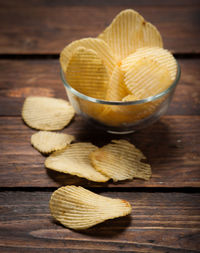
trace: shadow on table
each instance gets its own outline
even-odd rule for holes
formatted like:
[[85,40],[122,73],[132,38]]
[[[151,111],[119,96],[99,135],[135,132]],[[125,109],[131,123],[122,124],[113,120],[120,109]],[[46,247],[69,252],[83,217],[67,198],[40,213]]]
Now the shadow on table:
[[59,172],[46,168],[47,174],[52,180],[60,185],[64,186],[68,185],[72,185],[88,187],[106,187],[108,184],[108,182],[102,183],[95,182],[87,180],[88,179],[80,178],[80,177],[67,174]]
[[[173,121],[169,122],[166,118],[162,118],[161,120],[146,128],[138,131],[132,134],[126,135],[118,135],[110,134],[100,129],[96,129],[90,124],[85,121],[81,126],[82,126],[76,135],[76,141],[87,142],[91,142],[96,145],[100,147],[108,143],[114,139],[125,139],[129,141],[142,151],[147,158],[146,162],[151,164],[153,174],[152,179],[158,176],[160,177],[160,171],[165,169],[167,174],[168,166],[173,163],[174,156],[178,157],[178,154],[180,157],[180,152],[176,153],[181,144],[177,143],[176,134],[177,134],[174,130],[173,125]],[[84,186],[87,187],[107,187],[110,183],[114,184],[111,180],[105,183],[100,183],[92,182],[88,180],[74,176],[62,173],[47,169],[47,174],[56,182],[61,185],[71,184]],[[141,186],[152,182],[150,181],[137,180]],[[120,182],[114,183],[115,186],[121,185],[129,182],[127,181]]]
[[[95,238],[113,238],[125,231],[130,225],[131,223],[131,215],[126,216],[105,221],[90,228],[83,230],[76,230],[70,229],[71,232],[74,232],[79,234],[79,235],[92,237]],[[59,221],[52,220],[53,223],[62,227],[66,229],[67,228],[58,222]]]

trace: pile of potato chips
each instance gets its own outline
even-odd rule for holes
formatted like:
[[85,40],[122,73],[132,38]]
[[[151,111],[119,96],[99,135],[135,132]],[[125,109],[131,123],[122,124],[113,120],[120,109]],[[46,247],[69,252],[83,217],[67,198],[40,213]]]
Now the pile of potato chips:
[[[87,96],[102,100],[113,101],[135,101],[148,98],[160,93],[165,90],[172,84],[176,77],[177,69],[176,61],[170,52],[163,48],[163,44],[161,36],[157,28],[150,23],[146,22],[140,14],[133,10],[128,9],[121,12],[117,15],[109,26],[96,38],[85,38],[80,40],[74,41],[63,49],[60,56],[60,63],[67,82],[77,91]],[[166,97],[141,104],[127,106],[121,105],[104,105],[81,99],[79,101],[81,109],[84,113],[105,124],[113,126],[120,126],[124,124],[131,123],[152,115]]]
[[[60,130],[68,124],[74,115],[73,109],[69,103],[61,99],[50,98],[46,97],[28,97],[25,101],[22,110],[22,116],[24,120],[30,127],[41,130],[31,136],[31,144],[39,151],[44,154],[50,154],[45,161],[45,166],[50,169],[60,172],[76,176],[97,182],[106,182],[109,180],[117,181],[136,178],[147,180],[151,177],[151,169],[150,165],[142,162],[145,157],[134,145],[125,140],[114,140],[110,143],[100,148],[88,142],[74,142],[76,138],[72,135],[50,131],[56,130]],[[127,201],[119,199],[114,199],[98,195],[87,190],[81,187],[70,186],[60,188],[53,193],[50,202],[50,209],[53,216],[64,225],[73,229],[85,229],[106,220],[126,215],[131,212],[131,206]]]
[[[163,48],[162,39],[159,32],[152,24],[148,23],[136,12],[132,10],[125,10],[120,13],[98,38],[90,38],[74,41],[62,51],[60,60],[63,71],[66,75],[66,79],[73,88],[86,95],[98,99],[112,101],[133,101],[147,98],[166,90],[176,78],[177,65],[175,60],[171,54]],[[141,160],[146,159],[143,153],[132,144],[125,139],[115,140],[100,148],[88,142],[76,142],[74,136],[62,133],[49,132],[55,130],[60,130],[69,124],[75,114],[73,107],[67,102],[61,99],[42,97],[27,97],[24,103],[22,111],[22,116],[27,125],[40,131],[32,135],[31,144],[39,151],[44,154],[49,154],[45,161],[45,166],[49,169],[98,182],[129,180],[136,178],[147,180],[151,178],[151,166]],[[130,214],[132,206],[126,200],[104,197],[78,186],[71,185],[59,188],[52,195],[50,201],[50,209],[53,217],[65,226],[76,230],[85,229],[106,220]],[[163,99],[135,106],[107,106],[91,103],[86,100],[82,100],[82,109],[89,115],[107,124],[114,125],[141,119],[152,113]]]

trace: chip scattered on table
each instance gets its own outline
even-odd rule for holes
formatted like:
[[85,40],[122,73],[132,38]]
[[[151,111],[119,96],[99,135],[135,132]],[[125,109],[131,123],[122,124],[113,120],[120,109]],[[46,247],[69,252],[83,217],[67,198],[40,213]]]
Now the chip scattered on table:
[[109,144],[92,152],[90,156],[93,166],[100,172],[116,181],[129,179],[138,178],[142,179],[147,180],[151,177],[151,168],[149,164],[141,162],[141,159],[146,159],[142,152],[138,149],[132,144],[125,140],[114,140]]
[[51,132],[45,131],[39,131],[31,136],[31,143],[36,149],[42,153],[50,153],[54,151],[63,149],[64,148],[68,145],[75,139],[74,136],[68,134]]
[[121,199],[114,199],[109,197],[105,197],[94,193],[82,187],[78,186],[67,186],[57,189],[52,195],[50,201],[50,210],[53,217],[57,220],[63,225],[69,228],[77,230],[81,230],[89,228],[106,220],[112,219],[130,214],[132,209],[130,204],[128,201]]
[[97,149],[97,147],[90,143],[86,143],[82,142],[83,143],[76,143],[68,145],[65,149],[58,151],[56,151],[49,156],[45,161],[45,166],[50,169],[69,174],[78,176],[92,181],[101,182],[105,182],[109,180],[110,179],[106,176],[95,170],[91,163],[90,159],[89,154]]
[[72,106],[66,101],[62,99],[51,98],[47,97],[31,96],[26,98],[22,109],[22,117],[27,125],[33,128],[41,130],[58,130],[62,129],[70,123],[75,114],[75,112]]

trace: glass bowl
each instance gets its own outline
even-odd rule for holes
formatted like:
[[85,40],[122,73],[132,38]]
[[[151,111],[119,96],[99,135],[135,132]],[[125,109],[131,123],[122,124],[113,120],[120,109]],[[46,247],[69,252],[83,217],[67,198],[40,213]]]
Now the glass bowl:
[[176,78],[170,86],[169,88],[160,93],[142,100],[130,101],[122,102],[124,101],[107,101],[93,98],[85,95],[79,92],[70,86],[67,82],[64,74],[61,69],[61,77],[69,99],[77,114],[81,115],[94,125],[103,129],[108,132],[118,134],[127,134],[146,127],[156,121],[166,112],[168,108],[174,92],[180,78],[181,70],[177,61],[177,71]]

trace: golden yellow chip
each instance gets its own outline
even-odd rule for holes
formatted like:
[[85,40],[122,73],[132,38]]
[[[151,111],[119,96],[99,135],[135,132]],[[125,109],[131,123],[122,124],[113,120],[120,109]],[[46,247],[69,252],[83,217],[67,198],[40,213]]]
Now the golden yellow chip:
[[92,181],[100,182],[104,182],[108,181],[109,178],[103,175],[99,172],[95,170],[90,161],[89,154],[97,149],[97,147],[90,143],[86,143],[82,142],[84,143],[77,143],[68,145],[65,149],[52,153],[45,161],[45,166],[50,169],[69,174],[74,175],[85,178]]
[[177,66],[176,61],[173,56],[168,50],[158,47],[143,47],[145,48],[140,48],[136,50],[133,54],[130,55],[122,61],[122,65],[121,66],[122,70],[126,72],[127,71],[139,60],[145,57],[148,59],[151,59],[156,61],[162,66],[165,68],[167,68],[170,73],[170,74],[172,81],[175,80],[176,75],[177,71]]
[[33,128],[41,130],[59,130],[65,127],[71,120],[75,114],[75,112],[72,106],[66,101],[62,99],[51,98],[47,97],[33,97],[31,96],[26,98],[22,109],[22,115],[23,119],[27,125]]
[[172,83],[172,82],[169,71],[154,60],[143,57],[143,58],[137,61],[125,74],[125,83],[130,92],[134,95],[140,99],[143,99],[158,94],[168,88]]
[[104,40],[110,47],[114,53],[115,56],[116,54],[117,61],[119,61],[125,58],[130,54],[134,52],[139,46],[140,48],[140,40],[143,39],[142,36],[142,29],[144,20],[142,16],[134,10],[128,9],[121,12],[116,16],[112,22],[99,36],[99,38]]
[[128,95],[124,97],[123,97],[122,101],[126,102],[127,101],[135,101],[140,100],[138,97],[132,94],[130,94]]
[[105,221],[105,220],[112,219],[130,214],[132,209],[130,204],[128,201],[121,199],[114,199],[109,197],[105,197],[94,193],[82,187],[78,186],[67,186],[57,189],[52,195],[50,201],[50,210],[53,217],[63,225],[69,228],[77,230],[87,229],[88,228]]
[[49,153],[53,151],[59,150],[64,148],[69,144],[75,139],[74,136],[68,134],[51,132],[45,131],[39,131],[31,136],[31,143],[36,149],[42,153]]
[[108,86],[106,96],[106,100],[113,101],[121,101],[124,96],[128,95],[128,90],[124,82],[124,73],[123,73],[118,65],[117,64],[114,70],[110,79],[109,85]]
[[143,22],[142,29],[142,38],[141,42],[140,47],[163,47],[163,43],[162,38],[159,32],[155,26],[148,22]]
[[101,99],[105,99],[106,93],[107,88],[109,80],[109,74],[104,64],[95,52],[91,49],[86,49],[81,47],[76,49],[71,58],[68,65],[66,72],[66,78],[69,84],[75,89],[81,93],[94,98]]
[[151,175],[151,169],[150,165],[142,162],[140,160],[145,158],[141,151],[137,149],[134,145],[125,140],[114,140],[109,144],[92,152],[90,156],[93,165],[98,171],[111,178],[115,181],[130,179],[137,178],[148,180]]
[[60,55],[60,62],[63,72],[65,73],[70,59],[75,51],[78,47],[83,47],[87,49],[91,49],[94,50],[99,57],[103,62],[108,70],[109,73],[111,74],[113,70],[116,63],[116,61],[109,46],[102,40],[97,38],[83,38],[85,39],[77,40],[71,43],[63,49]]

